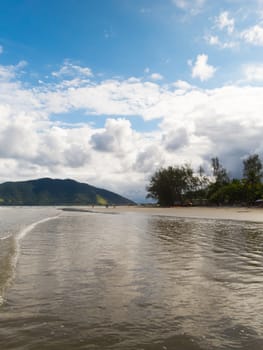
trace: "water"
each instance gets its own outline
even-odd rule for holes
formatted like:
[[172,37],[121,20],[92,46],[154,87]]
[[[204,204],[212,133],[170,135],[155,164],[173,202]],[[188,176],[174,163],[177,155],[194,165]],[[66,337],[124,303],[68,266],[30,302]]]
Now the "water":
[[183,219],[126,213],[116,215],[96,213],[60,212],[54,208],[26,209],[25,208],[0,209],[1,221],[1,236],[6,238],[0,240],[0,285],[3,301],[0,311],[0,349],[40,350],[79,349],[127,349],[164,350],[168,349],[189,350],[237,349],[263,349],[263,300],[262,296],[263,274],[263,224],[197,219]]
[[1,207],[0,210],[0,306],[4,300],[4,294],[6,289],[12,281],[15,275],[15,271],[20,251],[20,240],[38,224],[54,218],[56,214],[58,217],[58,210],[51,208],[35,207],[37,208],[27,207],[22,208],[20,207]]

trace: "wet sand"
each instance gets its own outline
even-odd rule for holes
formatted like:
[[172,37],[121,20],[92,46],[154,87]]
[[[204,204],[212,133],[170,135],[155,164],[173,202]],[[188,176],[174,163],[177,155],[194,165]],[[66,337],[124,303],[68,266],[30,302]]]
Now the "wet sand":
[[81,207],[68,207],[63,209],[66,210],[94,212],[98,212],[111,214],[124,213],[132,213],[152,215],[169,216],[189,218],[205,218],[210,219],[233,220],[244,221],[259,222],[263,222],[263,208],[230,207],[176,207],[166,208],[152,207],[134,206],[100,207],[98,206],[94,207],[85,206]]

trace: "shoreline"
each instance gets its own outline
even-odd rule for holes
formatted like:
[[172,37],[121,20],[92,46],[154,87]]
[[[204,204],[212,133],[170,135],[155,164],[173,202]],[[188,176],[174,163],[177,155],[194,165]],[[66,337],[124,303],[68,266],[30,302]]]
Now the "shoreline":
[[168,216],[182,218],[216,219],[225,220],[245,221],[263,223],[263,208],[232,207],[176,207],[166,208],[154,207],[132,206],[119,206],[113,207],[111,206],[107,207],[93,206],[95,207],[85,206],[77,207],[71,206],[73,207],[64,207],[60,209],[64,211],[82,212],[97,213],[112,214],[131,213],[164,216]]

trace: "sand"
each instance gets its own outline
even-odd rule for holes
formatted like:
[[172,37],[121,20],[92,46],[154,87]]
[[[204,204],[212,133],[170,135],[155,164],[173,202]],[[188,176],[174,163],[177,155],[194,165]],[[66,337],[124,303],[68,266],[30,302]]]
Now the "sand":
[[69,207],[65,209],[67,210],[86,211],[91,212],[112,213],[134,213],[151,215],[170,216],[188,218],[206,218],[210,219],[233,220],[244,221],[259,222],[263,222],[263,208],[225,207],[179,207],[165,208],[153,207],[131,206],[103,207],[95,206],[97,207],[90,207]]

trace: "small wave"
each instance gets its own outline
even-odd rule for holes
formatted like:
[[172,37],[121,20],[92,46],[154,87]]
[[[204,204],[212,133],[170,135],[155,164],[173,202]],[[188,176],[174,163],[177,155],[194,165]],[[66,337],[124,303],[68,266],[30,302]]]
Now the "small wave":
[[3,241],[11,238],[12,236],[12,234],[9,234],[3,237],[0,237],[0,241]]
[[37,226],[48,221],[58,218],[61,214],[54,216],[45,218],[35,222],[25,227],[16,235],[9,234],[5,236],[0,238],[0,307],[4,302],[4,295],[6,290],[14,278],[16,268],[20,253],[20,241]]
[[12,280],[14,264],[14,258],[16,254],[16,245],[14,237],[12,235],[1,238],[0,243],[0,305],[3,304],[3,298],[4,292],[10,281]]
[[21,240],[38,225],[48,221],[53,220],[59,217],[60,215],[61,214],[54,216],[45,218],[33,223],[26,227],[21,230],[16,237],[19,242]]
[[45,218],[37,221],[27,226],[21,230],[15,238],[16,238],[16,253],[14,257],[14,268],[15,268],[19,257],[20,251],[20,241],[24,238],[25,238],[27,234],[31,232],[35,227],[43,223],[47,222],[51,220],[57,219],[60,215],[61,214],[54,216]]

